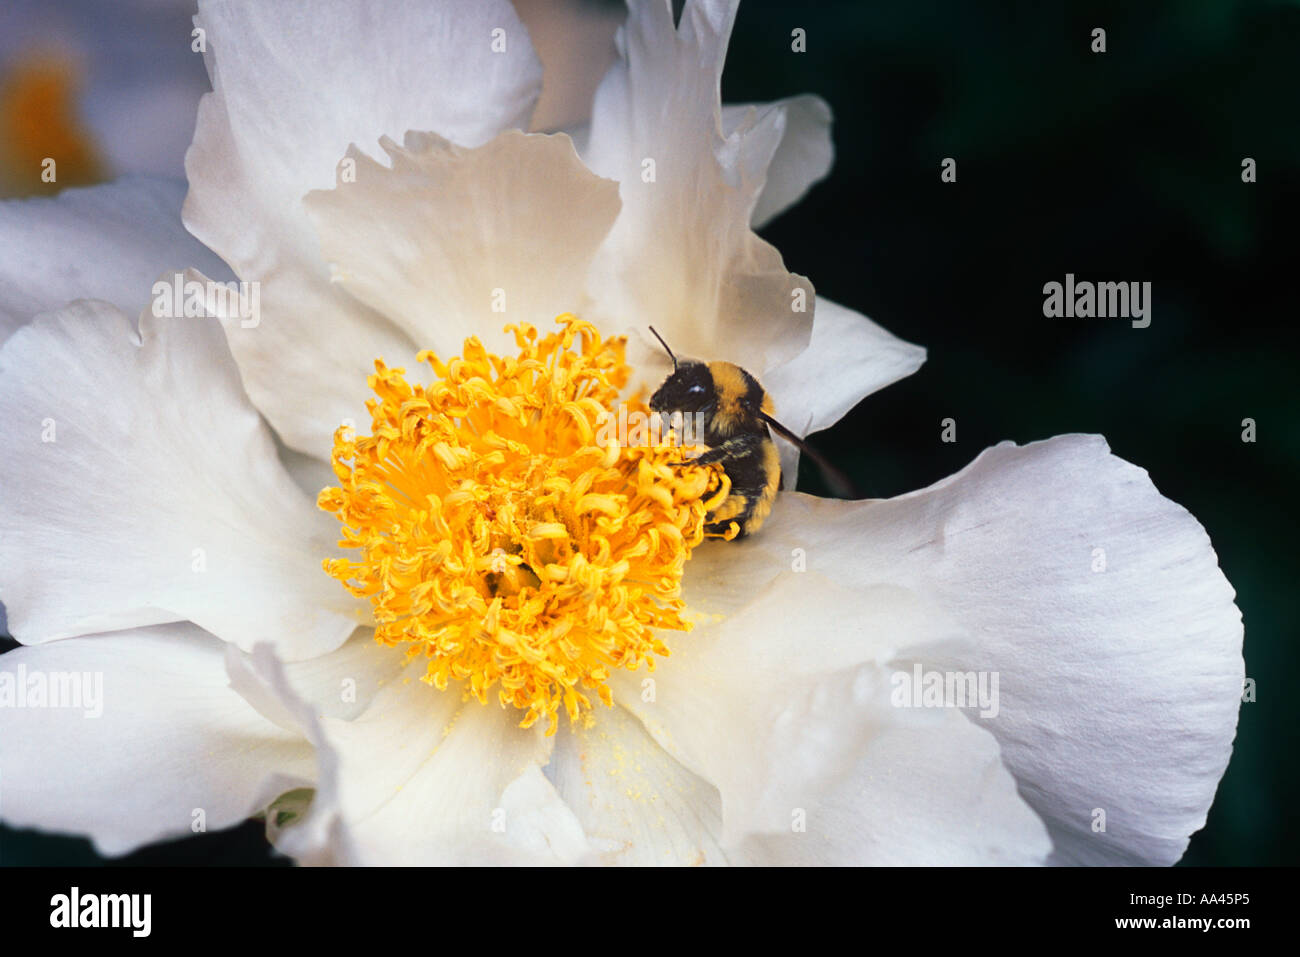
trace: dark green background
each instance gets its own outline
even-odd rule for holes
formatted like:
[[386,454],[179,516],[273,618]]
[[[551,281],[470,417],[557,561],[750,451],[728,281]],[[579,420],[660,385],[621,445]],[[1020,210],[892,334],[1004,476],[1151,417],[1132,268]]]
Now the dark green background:
[[[869,315],[897,334],[929,348],[929,360],[918,374],[869,398],[817,442],[870,497],[891,496],[927,485],[965,466],[980,450],[1005,438],[1025,442],[1067,432],[1103,433],[1117,454],[1147,469],[1159,490],[1191,511],[1207,529],[1244,615],[1247,674],[1258,681],[1258,702],[1243,705],[1234,755],[1204,830],[1193,837],[1185,864],[1296,864],[1298,857],[1297,723],[1286,676],[1297,673],[1295,614],[1300,415],[1296,386],[1296,232],[1300,206],[1300,4],[1257,0],[1063,4],[895,0],[877,3],[746,3],[741,10],[723,84],[724,101],[740,103],[814,91],[829,101],[835,114],[836,167],[802,204],[763,230],[793,270],[810,276],[819,292]],[[1153,282],[1153,324],[1139,331],[1122,320],[1045,319],[1041,286],[1069,272],[1080,278]],[[125,860],[142,863],[243,863],[270,860],[256,823],[235,830],[145,850]],[[87,863],[96,860],[86,841],[0,831],[0,848],[9,862]],[[1248,155],[1258,162],[1258,183],[1242,184],[1240,160]],[[958,161],[958,183],[940,183],[940,160]],[[958,443],[940,442],[940,420],[956,418]],[[1107,53],[1089,52],[1092,28],[1107,29]],[[790,34],[798,26],[807,32],[807,53],[792,53]],[[1258,442],[1240,441],[1245,417],[1257,420]],[[818,475],[805,471],[799,487],[822,492]]]

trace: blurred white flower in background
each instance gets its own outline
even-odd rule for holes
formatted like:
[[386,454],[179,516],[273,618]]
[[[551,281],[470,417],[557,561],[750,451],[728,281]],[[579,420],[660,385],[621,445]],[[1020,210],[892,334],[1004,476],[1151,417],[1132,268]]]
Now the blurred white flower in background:
[[[48,195],[64,187],[83,185],[133,173],[182,177],[183,159],[191,139],[198,100],[209,87],[199,59],[191,50],[195,0],[119,0],[110,4],[96,0],[12,0],[0,9],[0,195]],[[52,156],[58,161],[57,178],[52,184],[41,179],[40,160]]]

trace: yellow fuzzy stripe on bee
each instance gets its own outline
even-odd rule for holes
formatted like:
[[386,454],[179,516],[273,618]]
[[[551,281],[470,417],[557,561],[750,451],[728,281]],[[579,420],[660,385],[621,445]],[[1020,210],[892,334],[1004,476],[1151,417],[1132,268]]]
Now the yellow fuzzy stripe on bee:
[[739,427],[743,418],[742,402],[748,391],[748,385],[739,367],[731,363],[722,361],[709,362],[708,366],[717,394],[717,407],[713,422],[714,429],[723,434],[729,434]]
[[747,393],[749,388],[740,368],[732,363],[721,361],[709,362],[708,367],[719,395],[720,403],[730,403],[738,405]]
[[736,517],[743,511],[747,503],[746,497],[742,495],[730,495],[719,507],[708,515],[708,521],[712,523],[726,521]]
[[768,441],[763,445],[763,457],[766,480],[764,487],[757,500],[746,526],[746,534],[752,534],[760,529],[771,510],[778,491],[781,475],[779,453],[774,442]]

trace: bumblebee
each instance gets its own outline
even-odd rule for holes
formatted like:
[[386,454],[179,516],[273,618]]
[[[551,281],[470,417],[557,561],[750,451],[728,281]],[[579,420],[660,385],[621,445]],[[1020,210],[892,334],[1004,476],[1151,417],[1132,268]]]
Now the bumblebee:
[[770,513],[782,481],[780,458],[772,434],[773,430],[809,454],[824,468],[830,467],[795,434],[775,420],[771,398],[748,371],[728,361],[679,360],[653,327],[649,328],[673,361],[673,371],[650,398],[650,409],[669,422],[680,412],[683,421],[700,423],[699,429],[687,429],[688,442],[706,446],[706,451],[690,461],[695,464],[721,464],[731,484],[729,496],[706,516],[705,532],[731,539],[757,533]]

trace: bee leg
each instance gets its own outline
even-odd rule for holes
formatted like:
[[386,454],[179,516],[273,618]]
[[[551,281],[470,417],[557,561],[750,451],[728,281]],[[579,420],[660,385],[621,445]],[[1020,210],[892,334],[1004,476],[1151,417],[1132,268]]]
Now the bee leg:
[[708,466],[722,461],[726,458],[726,454],[722,450],[722,446],[710,449],[698,456],[693,458],[689,458],[672,464],[677,467],[696,466]]
[[726,454],[720,446],[709,450],[694,459],[689,461],[693,464],[705,466],[717,463],[722,461],[726,458]]
[[696,464],[707,465],[726,461],[752,452],[754,447],[754,437],[749,435],[742,435],[728,439],[719,445],[710,448],[698,457],[690,461]]

